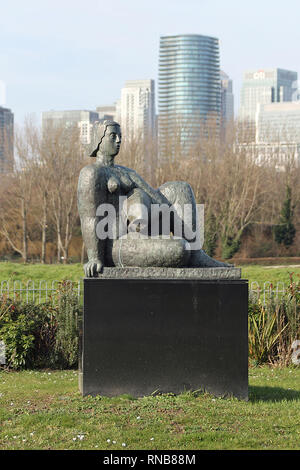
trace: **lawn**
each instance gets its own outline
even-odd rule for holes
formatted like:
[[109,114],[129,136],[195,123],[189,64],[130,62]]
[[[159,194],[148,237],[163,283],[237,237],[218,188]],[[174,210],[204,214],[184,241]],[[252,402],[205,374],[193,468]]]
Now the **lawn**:
[[77,263],[64,265],[62,264],[31,264],[4,262],[0,262],[0,282],[3,280],[18,280],[25,281],[32,280],[36,281],[45,280],[49,281],[67,279],[75,281],[80,280],[84,275],[82,264]]
[[268,282],[273,284],[274,288],[278,282],[287,285],[290,279],[289,274],[293,272],[294,279],[299,281],[300,273],[300,268],[290,267],[263,266],[255,265],[250,265],[246,266],[242,266],[242,277],[249,280],[249,285],[254,281],[258,282],[258,283],[262,288],[264,283]]
[[[62,265],[50,264],[52,265],[32,264],[26,264],[6,262],[0,262],[0,282],[4,280],[20,280],[25,281],[32,280],[36,281],[45,280],[49,281],[67,279],[77,281],[83,277],[83,269],[82,265],[78,263],[74,264]],[[277,282],[283,282],[288,285],[289,277],[289,273],[294,272],[295,274],[300,276],[300,268],[288,267],[289,266],[280,267],[253,265],[246,266],[242,266],[242,277],[249,280],[249,284],[254,281],[256,281],[263,287],[263,282],[272,282],[275,286]]]
[[170,395],[152,396],[137,399],[127,396],[121,396],[113,398],[101,397],[80,397],[77,386],[77,371],[44,371],[0,372],[0,449],[99,449],[112,450],[121,449],[136,450],[141,449],[154,450],[239,449],[263,450],[280,449],[300,449],[300,368],[272,368],[265,366],[260,368],[250,368],[249,374],[250,392],[250,400],[246,402],[231,398],[215,398],[208,394],[185,393],[177,396]]
[[[126,396],[112,398],[100,397],[81,397],[78,391],[77,371],[42,371],[0,372],[0,449],[98,449],[113,450],[118,449],[145,450],[246,449],[266,450],[275,449],[300,449],[300,367],[281,368],[260,367],[249,369],[250,397],[248,403],[234,399],[219,399],[207,394],[191,394],[151,396],[138,399]],[[0,266],[0,280],[59,280],[63,279],[78,280],[84,276],[81,264],[59,265],[22,264],[2,262]],[[300,268],[256,266],[242,266],[242,277],[262,284],[268,281],[274,284],[279,281],[288,283],[290,271],[300,276]]]

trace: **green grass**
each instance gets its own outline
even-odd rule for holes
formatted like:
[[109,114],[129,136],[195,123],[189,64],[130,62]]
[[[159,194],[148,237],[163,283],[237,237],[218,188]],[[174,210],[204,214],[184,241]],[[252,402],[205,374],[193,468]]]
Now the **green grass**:
[[80,280],[84,275],[82,264],[77,263],[64,265],[56,264],[29,264],[5,262],[0,262],[0,281],[9,279],[25,281],[32,280],[36,281],[45,280],[50,280],[48,281],[67,279],[75,281]]
[[[50,265],[34,264],[26,264],[6,262],[0,262],[0,282],[3,280],[17,280],[26,281],[30,280],[39,281],[43,279],[49,281],[67,279],[77,281],[83,277],[83,267],[80,263],[64,265],[58,265],[54,264]],[[279,268],[254,265],[242,266],[242,277],[249,280],[249,282],[258,281],[262,287],[264,282],[270,282],[275,284],[279,281],[287,284],[289,280],[289,273],[292,272],[300,276],[300,268],[281,267]]]
[[206,449],[300,449],[300,368],[287,368],[281,369],[264,367],[250,369],[250,400],[246,402],[231,398],[225,399],[215,398],[208,394],[198,394],[186,393],[176,396],[170,395],[152,396],[136,399],[126,396],[112,398],[102,397],[80,397],[77,386],[77,371],[44,371],[0,372],[0,450],[23,449],[104,449],[108,450],[121,449],[171,450]]
[[252,266],[242,266],[242,277],[249,280],[249,284],[254,281],[258,282],[262,288],[265,282],[269,282],[276,286],[277,282],[283,282],[286,286],[289,282],[289,274],[294,272],[294,278],[299,280],[300,274],[300,268],[288,267],[258,266],[260,265]]

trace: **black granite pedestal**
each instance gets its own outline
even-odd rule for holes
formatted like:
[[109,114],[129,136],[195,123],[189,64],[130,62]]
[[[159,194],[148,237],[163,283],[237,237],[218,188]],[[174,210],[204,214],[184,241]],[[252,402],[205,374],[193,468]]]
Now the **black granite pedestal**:
[[143,276],[132,268],[119,272],[111,268],[98,278],[84,279],[84,307],[83,330],[81,341],[81,362],[79,376],[80,389],[82,394],[114,396],[121,394],[129,394],[136,397],[159,392],[179,393],[188,390],[198,390],[207,391],[217,396],[233,396],[243,399],[248,399],[248,336],[247,332],[248,296],[248,282],[240,279],[238,274],[221,275],[221,268],[211,269],[210,273],[204,269],[182,270],[181,276],[171,275],[174,270],[151,271],[146,269]]

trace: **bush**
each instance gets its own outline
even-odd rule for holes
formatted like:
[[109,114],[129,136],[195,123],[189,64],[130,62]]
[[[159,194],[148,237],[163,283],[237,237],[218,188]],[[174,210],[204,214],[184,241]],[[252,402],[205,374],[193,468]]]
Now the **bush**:
[[1,299],[1,306],[0,310],[2,313],[0,320],[0,339],[5,342],[7,366],[17,369],[25,367],[31,367],[38,363],[45,365],[43,359],[49,360],[49,338],[53,337],[55,325],[51,317],[52,306],[47,304],[36,305],[31,303],[29,304],[24,304],[18,301],[14,301],[4,296]]
[[7,366],[16,369],[32,367],[47,367],[64,368],[76,366],[78,361],[78,326],[79,316],[81,311],[71,282],[62,281],[51,301],[37,305],[33,303],[25,304],[19,301],[14,301],[3,295],[0,299],[0,338],[5,344]]
[[55,296],[57,329],[55,339],[55,348],[54,348],[58,363],[63,367],[72,367],[77,365],[78,361],[79,333],[79,324],[80,308],[78,304],[78,299],[73,287],[73,283],[69,281],[63,281],[60,284]]
[[292,351],[291,346],[294,341],[300,338],[300,283],[293,280],[293,272],[290,276],[290,281],[287,292],[280,298],[271,297],[265,304],[258,298],[249,298],[249,314],[248,318],[249,324],[249,357],[257,364],[261,364],[266,362],[275,363],[282,365],[286,365],[290,362]]

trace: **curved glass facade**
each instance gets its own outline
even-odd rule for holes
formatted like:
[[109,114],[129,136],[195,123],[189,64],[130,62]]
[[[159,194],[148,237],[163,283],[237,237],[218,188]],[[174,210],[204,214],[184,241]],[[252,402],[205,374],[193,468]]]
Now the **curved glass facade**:
[[174,36],[161,36],[160,41],[159,68],[158,104],[159,112],[159,132],[160,148],[163,153],[164,142],[174,132],[174,126],[181,122],[185,130],[182,133],[182,138],[186,139],[188,129],[189,138],[199,135],[201,123],[210,116],[215,116],[219,122],[221,110],[221,89],[219,55],[219,42],[217,38],[198,35],[178,35]]

